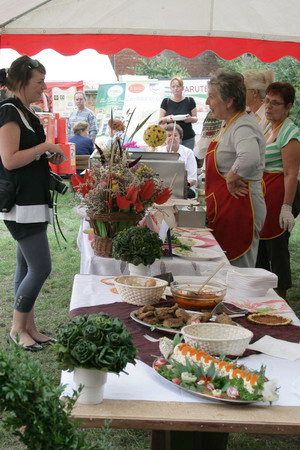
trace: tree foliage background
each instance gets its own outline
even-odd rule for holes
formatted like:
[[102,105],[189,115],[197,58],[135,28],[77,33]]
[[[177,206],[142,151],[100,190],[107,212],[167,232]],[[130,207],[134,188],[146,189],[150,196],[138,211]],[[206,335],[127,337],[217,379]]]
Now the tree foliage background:
[[187,70],[178,62],[174,59],[170,59],[162,56],[157,56],[152,58],[146,59],[141,59],[139,64],[134,68],[136,75],[148,75],[149,78],[156,79],[166,79],[171,78],[174,76],[178,76],[182,78],[188,78],[189,74]]
[[[222,67],[239,72],[249,69],[261,70],[266,69],[272,69],[275,74],[275,81],[281,81],[288,82],[293,85],[296,90],[296,100],[290,115],[291,119],[300,127],[300,62],[294,58],[288,56],[271,63],[263,63],[254,55],[248,53],[229,61],[224,60],[216,56],[218,64]],[[185,78],[189,78],[190,76],[184,65],[174,58],[167,58],[159,55],[151,58],[140,59],[140,63],[136,67],[132,68],[137,75],[148,75],[149,78],[160,79],[169,79],[176,75]]]
[[296,90],[296,100],[290,115],[291,119],[300,127],[300,62],[292,57],[284,57],[272,63],[264,63],[262,62],[252,54],[245,54],[228,62],[218,57],[218,61],[221,67],[240,72],[250,69],[260,70],[267,69],[273,69],[275,76],[275,81],[280,81],[287,82],[293,85]]

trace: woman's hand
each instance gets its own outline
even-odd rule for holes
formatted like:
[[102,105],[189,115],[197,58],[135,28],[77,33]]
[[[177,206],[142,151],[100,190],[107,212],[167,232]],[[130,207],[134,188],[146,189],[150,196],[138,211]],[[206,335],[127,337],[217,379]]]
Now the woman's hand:
[[63,151],[59,145],[47,142],[44,143],[39,145],[45,145],[46,147],[46,152],[53,154],[58,154],[64,156],[64,155]]
[[240,197],[244,197],[249,194],[248,193],[248,185],[244,180],[243,182],[242,177],[237,174],[231,170],[227,173],[226,180],[226,182],[227,188],[229,192],[233,197],[237,199]]
[[291,205],[283,204],[281,208],[281,210],[279,218],[279,223],[280,227],[286,231],[291,232],[295,224],[295,219],[292,213],[292,209]]
[[196,123],[198,120],[197,113],[197,109],[195,108],[190,112],[192,113],[187,115],[189,116],[184,120],[184,122],[189,123]]
[[47,147],[47,152],[51,154],[49,156],[48,158],[51,163],[57,165],[63,162],[65,158],[63,151],[58,145],[50,143],[44,143],[49,145]]
[[58,165],[64,161],[65,159],[64,155],[58,154],[53,154],[53,155],[50,159],[51,164]]
[[229,181],[226,182],[228,191],[233,197],[237,199],[240,197],[246,197],[244,196],[248,195],[248,184],[241,180],[234,180],[236,181],[227,182]]
[[193,116],[189,114],[188,113],[188,117],[183,121],[186,123],[193,123],[197,122],[198,118],[197,120],[197,117]]
[[173,121],[172,116],[170,115],[162,117],[159,120],[159,122],[166,123],[172,123]]

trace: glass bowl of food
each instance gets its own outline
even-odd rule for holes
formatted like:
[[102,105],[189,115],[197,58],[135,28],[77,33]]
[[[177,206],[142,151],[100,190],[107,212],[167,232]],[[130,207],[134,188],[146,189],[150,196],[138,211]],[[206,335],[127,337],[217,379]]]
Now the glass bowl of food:
[[226,285],[218,281],[211,281],[200,290],[201,284],[205,281],[205,277],[201,281],[201,277],[197,277],[197,281],[191,282],[175,281],[171,283],[171,292],[175,303],[177,303],[183,309],[196,311],[211,310],[224,299],[226,292]]

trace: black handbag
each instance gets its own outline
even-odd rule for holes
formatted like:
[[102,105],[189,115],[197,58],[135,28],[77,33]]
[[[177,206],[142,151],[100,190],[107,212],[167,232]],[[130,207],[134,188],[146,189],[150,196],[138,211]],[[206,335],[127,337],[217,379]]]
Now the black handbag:
[[6,179],[0,179],[0,212],[1,212],[5,213],[10,211],[14,205],[15,203],[16,195],[14,183]]

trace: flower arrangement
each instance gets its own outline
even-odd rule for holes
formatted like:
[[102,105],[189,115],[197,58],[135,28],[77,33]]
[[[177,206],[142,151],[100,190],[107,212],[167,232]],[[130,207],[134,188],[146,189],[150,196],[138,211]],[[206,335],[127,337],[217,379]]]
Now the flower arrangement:
[[143,163],[139,162],[140,158],[131,161],[125,153],[122,157],[116,157],[112,163],[108,162],[104,159],[101,167],[92,169],[86,172],[84,179],[80,178],[78,186],[74,184],[79,181],[76,175],[72,177],[74,189],[79,191],[83,196],[82,202],[89,210],[97,212],[142,212],[154,203],[161,204],[168,200],[171,194],[171,189],[163,187],[163,182],[159,177],[154,174],[153,170]]
[[96,369],[106,372],[112,372],[118,374],[123,371],[128,363],[135,364],[136,349],[133,344],[131,335],[127,332],[124,323],[118,319],[112,318],[104,314],[94,314],[83,316],[77,316],[66,323],[61,324],[57,330],[57,343],[52,345],[57,351],[57,359],[62,370],[72,370],[76,367],[91,369]]
[[150,230],[147,226],[142,227],[131,227],[118,233],[113,241],[112,248],[112,255],[115,259],[119,259],[135,265],[143,264],[145,266],[153,264],[156,258],[160,258],[163,254],[163,243],[156,232]]
[[[96,214],[102,214],[103,219],[103,213],[109,214],[109,221],[98,219],[93,225],[94,233],[99,236],[113,238],[117,232],[127,227],[128,214],[132,217],[136,217],[136,223],[141,219],[143,214],[146,209],[154,204],[163,204],[171,197],[171,189],[163,186],[163,181],[153,171],[153,170],[140,161],[140,157],[133,161],[129,159],[129,154],[120,147],[116,149],[113,147],[111,154],[107,155],[98,147],[101,163],[101,167],[96,167],[86,171],[83,179],[78,175],[73,175],[71,179],[73,187],[81,196],[81,204],[88,210],[90,218]],[[117,213],[127,214],[123,221],[121,216],[115,216],[116,221],[111,217]]]

